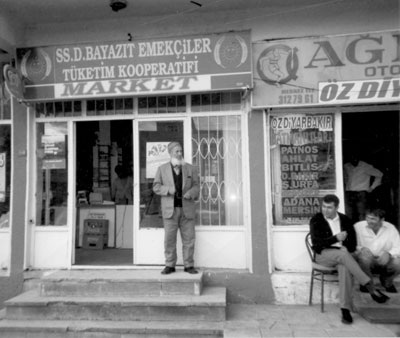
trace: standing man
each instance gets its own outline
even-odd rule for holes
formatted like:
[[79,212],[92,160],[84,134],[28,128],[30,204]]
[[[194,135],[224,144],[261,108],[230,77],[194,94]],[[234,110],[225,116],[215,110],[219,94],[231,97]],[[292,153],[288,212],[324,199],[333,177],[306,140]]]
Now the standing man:
[[[359,222],[354,225],[357,236],[357,259],[364,272],[372,278],[372,273],[377,272],[380,276],[380,282],[387,292],[394,293],[398,293],[393,283],[394,278],[400,274],[400,236],[398,230],[390,223],[384,220],[385,214],[384,210],[378,208],[367,210],[366,220]],[[360,291],[367,292],[364,287],[360,287]]]
[[366,208],[369,201],[370,193],[381,184],[383,173],[371,165],[359,159],[359,155],[356,150],[352,155],[350,161],[344,165],[344,173],[346,201],[346,214],[355,222],[364,220]]
[[371,278],[362,270],[352,255],[356,248],[356,235],[350,219],[345,215],[338,212],[339,200],[336,195],[327,195],[323,197],[321,211],[312,217],[310,221],[310,230],[313,249],[316,254],[315,258],[317,263],[329,267],[337,267],[339,275],[339,292],[340,304],[342,315],[342,322],[345,324],[351,324],[353,320],[350,312],[352,308],[352,292],[353,284],[352,275],[362,285],[367,289],[374,301],[381,303],[386,302],[389,298],[375,288]]
[[156,194],[161,196],[161,207],[165,233],[164,242],[165,266],[161,273],[168,274],[175,272],[175,267],[177,259],[176,245],[178,228],[179,229],[182,241],[183,256],[184,264],[184,271],[193,274],[199,273],[194,267],[195,227],[195,201],[199,195],[199,181],[197,169],[193,166],[184,162],[182,147],[179,142],[172,142],[168,144],[168,150],[171,160],[158,168],[155,177],[153,184],[153,190]]

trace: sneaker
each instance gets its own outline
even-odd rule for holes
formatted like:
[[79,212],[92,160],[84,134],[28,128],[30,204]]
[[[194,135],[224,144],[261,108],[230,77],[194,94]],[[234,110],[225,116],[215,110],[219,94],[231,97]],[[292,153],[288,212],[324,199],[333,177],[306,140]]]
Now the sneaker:
[[342,308],[341,310],[342,314],[342,320],[341,320],[343,324],[352,324],[353,320],[352,316],[351,315],[349,310],[347,309]]
[[397,293],[397,291],[396,287],[392,284],[391,286],[387,287],[385,287],[386,292],[393,293]]

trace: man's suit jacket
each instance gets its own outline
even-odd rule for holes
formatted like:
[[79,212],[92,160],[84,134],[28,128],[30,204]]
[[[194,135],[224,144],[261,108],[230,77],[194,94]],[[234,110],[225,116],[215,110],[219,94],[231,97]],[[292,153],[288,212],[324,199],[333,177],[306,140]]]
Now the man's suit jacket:
[[[310,221],[310,230],[313,249],[316,253],[320,254],[323,249],[332,248],[338,248],[336,247],[332,247],[332,245],[338,242],[337,238],[332,232],[328,222],[324,217],[322,213],[318,213],[312,217]],[[354,252],[356,248],[356,236],[354,228],[352,222],[349,217],[343,214],[338,213],[340,219],[340,223],[341,231],[347,231],[347,237],[342,244],[346,247],[349,252]]]
[[[153,184],[153,190],[156,194],[161,196],[161,206],[163,218],[170,218],[173,216],[174,208],[174,194],[170,192],[175,190],[175,186],[171,163],[169,162],[160,166],[157,170]],[[199,187],[199,180],[197,168],[189,164],[185,163],[182,167],[182,196],[184,196],[188,191],[192,199],[186,199],[182,197],[182,209],[185,217],[189,219],[194,219],[196,214],[195,205],[195,200],[198,199],[200,190]]]

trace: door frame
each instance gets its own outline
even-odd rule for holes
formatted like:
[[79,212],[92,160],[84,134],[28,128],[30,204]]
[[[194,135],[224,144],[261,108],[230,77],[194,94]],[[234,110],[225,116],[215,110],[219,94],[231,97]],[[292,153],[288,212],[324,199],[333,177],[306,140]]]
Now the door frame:
[[[75,223],[74,217],[75,213],[74,208],[75,204],[74,193],[75,190],[74,183],[75,176],[73,172],[75,165],[73,153],[74,137],[73,132],[73,125],[75,121],[66,119],[36,119],[30,108],[28,110],[28,134],[30,141],[28,147],[28,156],[27,175],[28,179],[26,209],[26,221],[27,225],[25,234],[26,236],[25,251],[24,268],[70,268],[73,248],[75,242],[70,240],[74,231],[73,227]],[[66,123],[67,127],[67,148],[68,146],[67,161],[68,193],[67,200],[67,219],[66,224],[48,226],[36,224],[37,202],[37,156],[37,125],[47,123]],[[45,247],[53,253],[49,256],[40,249]],[[52,243],[50,250],[44,243]]]
[[[74,269],[116,269],[114,268],[123,269],[129,269],[134,268],[133,256],[132,259],[132,265],[75,265],[75,254],[76,232],[80,225],[77,212],[77,203],[76,198],[74,198],[72,207],[73,215],[73,223],[71,227],[71,250],[68,252],[71,258],[71,262],[69,268]],[[75,119],[72,121],[73,125],[73,142],[72,146],[74,151],[71,155],[72,158],[70,162],[73,163],[71,178],[73,185],[71,189],[73,196],[76,196],[76,170],[77,138],[77,123],[109,121],[111,123],[114,121],[125,121],[133,123],[135,116],[129,116],[125,117],[119,116],[106,116],[102,117],[96,116],[96,118]],[[132,130],[132,157],[133,159],[135,143],[133,127]],[[117,215],[116,216],[117,210],[116,205],[114,205],[115,209],[115,222],[114,226],[117,227],[116,219]],[[133,207],[133,214],[132,219],[134,219],[135,211],[135,207]],[[134,241],[132,251],[134,252],[135,246]],[[113,241],[117,241],[115,237]]]
[[[192,163],[192,157],[187,155],[192,153],[192,145],[190,141],[191,133],[190,116],[172,116],[154,116],[150,117],[141,117],[133,120],[133,141],[134,145],[133,149],[134,175],[134,212],[133,245],[135,249],[133,251],[133,265],[164,265],[163,245],[162,243],[160,248],[158,244],[156,250],[159,250],[163,262],[157,263],[146,263],[141,256],[139,240],[141,240],[140,231],[140,219],[140,148],[139,144],[140,140],[139,135],[139,124],[143,122],[183,122],[183,146],[185,155],[185,159],[188,163]],[[162,238],[163,236],[163,229],[155,228],[149,231],[157,233],[162,231]],[[147,243],[153,245],[155,243]],[[160,233],[156,235],[161,235]]]

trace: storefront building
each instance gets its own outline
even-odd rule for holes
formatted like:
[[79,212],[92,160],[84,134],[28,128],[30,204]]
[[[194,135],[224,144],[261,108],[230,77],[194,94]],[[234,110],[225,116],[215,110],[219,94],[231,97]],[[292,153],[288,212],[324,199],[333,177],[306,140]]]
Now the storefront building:
[[[261,42],[255,43],[253,48],[255,85],[252,106],[265,109],[265,138],[266,150],[265,157],[269,163],[267,173],[267,206],[271,211],[268,217],[269,231],[272,246],[271,267],[278,271],[309,271],[309,261],[304,248],[304,238],[309,230],[308,221],[320,208],[322,196],[335,193],[341,200],[340,210],[351,216],[349,196],[346,192],[347,180],[345,166],[356,153],[360,160],[369,164],[383,173],[382,182],[377,188],[368,194],[369,204],[386,209],[386,219],[397,226],[399,221],[399,123],[400,77],[399,30],[367,33]],[[275,276],[275,283],[284,289],[294,282],[285,274]],[[293,291],[307,296],[307,287]],[[359,221],[355,214],[354,222]]]
[[[236,302],[268,302],[285,300],[278,292],[289,278],[276,272],[305,272],[310,269],[303,242],[309,217],[319,209],[320,199],[325,193],[335,193],[344,201],[343,169],[347,147],[361,139],[367,129],[375,142],[368,143],[372,162],[378,166],[389,157],[380,149],[387,149],[392,157],[381,169],[388,172],[393,222],[398,221],[399,143],[400,34],[393,24],[391,8],[382,7],[376,29],[367,31],[369,11],[357,27],[352,27],[348,17],[339,31],[326,13],[327,22],[318,38],[309,38],[313,27],[288,28],[282,33],[261,18],[259,9],[227,11],[225,24],[216,20],[216,13],[200,14],[185,23],[148,27],[142,22],[119,21],[119,27],[93,22],[93,31],[83,23],[38,24],[24,35],[23,43],[15,39],[10,50],[8,73],[4,75],[0,132],[0,202],[3,206],[0,221],[0,285],[12,295],[22,289],[23,270],[84,269],[157,269],[163,266],[163,232],[158,199],[151,190],[156,167],[169,159],[165,146],[171,141],[181,141],[186,160],[199,168],[201,187],[196,224],[196,265],[204,270],[207,283],[227,286],[229,300]],[[297,24],[307,22],[305,17],[286,14]],[[12,80],[14,75],[24,79],[23,86]],[[129,34],[135,27],[140,38]],[[118,166],[124,170],[119,176],[114,169]],[[260,11],[268,16],[268,7]]]

